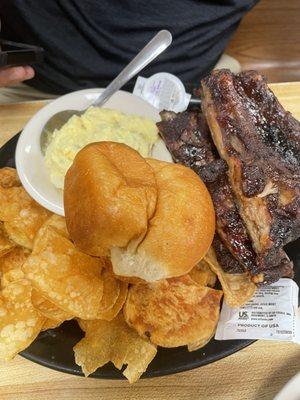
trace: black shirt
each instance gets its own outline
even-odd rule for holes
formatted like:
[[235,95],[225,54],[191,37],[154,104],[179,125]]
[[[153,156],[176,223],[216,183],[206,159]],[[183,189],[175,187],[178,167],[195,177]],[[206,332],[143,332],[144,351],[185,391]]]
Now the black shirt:
[[173,36],[173,44],[141,74],[146,77],[158,72],[169,72],[175,74],[185,82],[197,82],[210,71],[222,53],[229,39],[237,27],[242,17],[258,0],[251,0],[129,0],[0,0],[0,17],[2,21],[1,37],[9,40],[42,46],[46,50],[45,64],[35,66],[36,77],[27,83],[39,89],[52,93],[60,94],[79,89],[103,86],[115,77],[120,71],[155,34],[160,29],[169,29]]

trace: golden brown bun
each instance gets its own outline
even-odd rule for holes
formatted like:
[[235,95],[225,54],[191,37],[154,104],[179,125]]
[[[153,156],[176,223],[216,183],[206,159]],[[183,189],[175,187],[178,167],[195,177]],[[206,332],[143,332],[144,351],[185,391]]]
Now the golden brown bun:
[[115,247],[111,249],[111,256],[114,273],[119,276],[138,277],[147,281],[155,281],[161,279],[179,276],[186,274],[200,261],[210,247],[215,231],[215,214],[210,196],[205,186],[198,176],[190,169],[183,166],[150,159],[146,160],[154,171],[158,189],[158,196],[155,214],[149,222],[147,233],[136,249]]
[[67,227],[71,238],[77,247],[88,254],[96,256],[108,256],[112,247],[125,247],[130,245],[134,248],[147,232],[148,222],[155,210],[157,195],[157,187],[153,171],[149,165],[137,152],[126,145],[112,142],[101,142],[91,144],[82,149],[76,156],[74,161],[65,178],[64,197],[64,204]]
[[128,282],[152,281],[184,275],[190,271],[204,256],[211,244],[215,229],[215,217],[211,198],[205,186],[200,179],[191,169],[178,165],[149,159],[145,160],[134,150],[125,145],[109,142],[102,142],[89,145],[79,152],[65,178],[65,211],[68,230],[71,238],[82,251],[95,256],[111,256],[113,271],[116,276],[126,278]]

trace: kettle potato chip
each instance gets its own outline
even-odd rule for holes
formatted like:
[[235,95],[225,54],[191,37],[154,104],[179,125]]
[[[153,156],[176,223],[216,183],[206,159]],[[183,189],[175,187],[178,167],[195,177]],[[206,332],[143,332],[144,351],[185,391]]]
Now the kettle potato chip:
[[148,337],[152,343],[165,347],[175,347],[185,345],[210,338],[215,329],[219,315],[220,301],[222,296],[222,292],[208,287],[201,286],[196,283],[187,275],[177,278],[173,278],[153,283],[134,285],[130,287],[125,305],[123,309],[126,322],[138,332],[143,337]]
[[120,370],[124,364],[128,364],[126,368],[122,373],[128,379],[130,383],[136,382],[148,366],[157,353],[156,347],[147,340],[142,338],[131,328],[125,322],[122,313],[119,313],[117,317],[111,321],[104,321],[100,320],[90,321],[86,321],[82,324],[80,323],[81,328],[85,331],[85,337],[78,343],[74,346],[75,359],[76,363],[81,366],[86,377],[100,367],[111,361]]
[[21,186],[21,183],[19,179],[15,168],[5,167],[0,169],[0,187],[4,188],[8,188],[12,187]]
[[46,319],[42,326],[41,331],[45,331],[49,329],[54,329],[61,325],[64,321],[58,321],[46,318]]
[[0,270],[2,271],[1,282],[1,287],[3,288],[15,281],[24,278],[24,274],[22,270],[22,266],[28,257],[30,253],[28,250],[20,247],[15,247],[8,253],[0,259]]
[[[98,314],[97,319],[109,321],[113,320],[117,316],[121,310],[126,300],[128,291],[128,283],[114,278],[117,281],[118,289],[118,297],[114,299],[114,303],[111,303],[109,307],[105,310],[103,310]],[[106,295],[110,286],[108,283],[111,279],[104,279],[104,290],[103,297],[100,304],[104,304],[103,299]],[[105,273],[106,277],[110,277],[109,273],[114,277],[115,277],[110,268],[108,273],[106,269]],[[82,319],[77,319],[80,326],[86,322]],[[107,299],[104,301],[107,302]]]
[[252,298],[256,290],[256,286],[251,280],[249,276],[246,272],[237,274],[225,273],[218,262],[215,252],[211,246],[205,257],[205,261],[209,263],[210,267],[217,275],[222,287],[224,294],[224,300],[227,305],[234,308],[245,304],[248,300]]
[[119,284],[120,288],[118,297],[115,302],[113,306],[105,311],[102,311],[98,314],[97,319],[106,320],[106,321],[110,321],[115,318],[122,308],[126,300],[128,291],[128,283],[119,280]]
[[4,226],[2,222],[0,222],[0,258],[11,250],[15,245],[8,237],[5,231]]
[[211,269],[209,265],[205,260],[201,260],[190,272],[189,275],[195,282],[202,286],[207,286],[214,287],[216,282],[216,275]]
[[54,214],[53,214],[46,220],[38,231],[35,237],[34,241],[38,240],[44,234],[45,230],[49,227],[53,228],[59,235],[69,239],[69,236],[66,225],[65,218],[61,216]]
[[19,352],[29,346],[39,333],[45,320],[32,305],[31,300],[31,285],[27,280],[21,279],[6,286],[2,291],[0,298],[0,362],[10,360]]
[[35,242],[33,251],[23,266],[23,270],[27,278],[31,281],[34,288],[58,307],[70,314],[83,319],[95,319],[100,311],[100,306],[103,293],[103,281],[101,275],[101,270],[105,264],[102,259],[89,256],[77,250],[71,241],[62,236],[53,227],[48,226],[43,233]]
[[74,316],[65,311],[59,308],[54,304],[47,299],[42,296],[37,290],[33,289],[32,291],[31,298],[33,306],[44,316],[48,319],[56,322],[60,324],[66,320],[70,320]]
[[103,286],[103,294],[100,305],[100,313],[103,312],[107,311],[113,307],[117,300],[119,296],[120,292],[120,286],[121,282],[117,280],[113,274],[109,269],[110,268],[103,268],[102,272]]
[[197,350],[203,347],[214,337],[215,331],[214,329],[210,337],[207,337],[203,339],[201,339],[193,343],[191,343],[187,345],[189,353]]
[[41,226],[51,214],[51,213],[42,207],[31,198],[26,192],[23,187],[9,187],[0,189],[0,202],[1,206],[0,211],[0,221],[4,221],[4,227],[10,239],[19,245],[32,250],[34,237]]

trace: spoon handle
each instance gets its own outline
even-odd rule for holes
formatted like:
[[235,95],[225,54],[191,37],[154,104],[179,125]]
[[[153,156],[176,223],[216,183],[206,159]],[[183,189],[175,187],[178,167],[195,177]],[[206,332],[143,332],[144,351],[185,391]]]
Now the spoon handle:
[[98,97],[92,105],[99,107],[105,103],[111,96],[123,86],[132,78],[160,54],[171,44],[172,40],[172,36],[170,32],[166,30],[160,30],[153,38],[135,57],[120,73],[106,88]]

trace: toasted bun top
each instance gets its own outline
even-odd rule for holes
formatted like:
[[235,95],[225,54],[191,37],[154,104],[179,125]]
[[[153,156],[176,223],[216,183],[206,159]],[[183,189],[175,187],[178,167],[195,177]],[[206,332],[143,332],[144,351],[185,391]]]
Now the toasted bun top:
[[153,215],[155,209],[157,197],[157,187],[153,170],[149,165],[137,152],[126,145],[112,142],[101,142],[91,144],[82,149],[76,156],[74,161],[65,178],[64,197],[64,204],[67,227],[71,238],[77,247],[88,254],[96,256],[109,256],[111,247],[126,247],[131,241],[131,244],[138,243],[147,231],[148,221]]
[[189,272],[206,253],[213,239],[215,228],[215,217],[211,198],[205,186],[198,176],[190,169],[180,165],[149,159],[145,160],[134,150],[125,145],[108,142],[90,144],[78,153],[65,178],[65,211],[68,230],[71,238],[82,251],[95,256],[110,256],[114,273],[133,282],[138,280],[152,281],[184,275]]
[[147,281],[151,281],[184,275],[190,271],[195,265],[205,255],[209,248],[215,232],[215,217],[214,210],[210,196],[205,186],[198,176],[190,169],[178,164],[174,164],[148,159],[148,163],[152,167],[155,174],[158,190],[157,204],[154,216],[150,219],[147,233],[137,248],[132,251],[131,247],[123,248],[115,248],[111,249],[111,255],[114,272],[118,275],[132,276],[141,278]]

